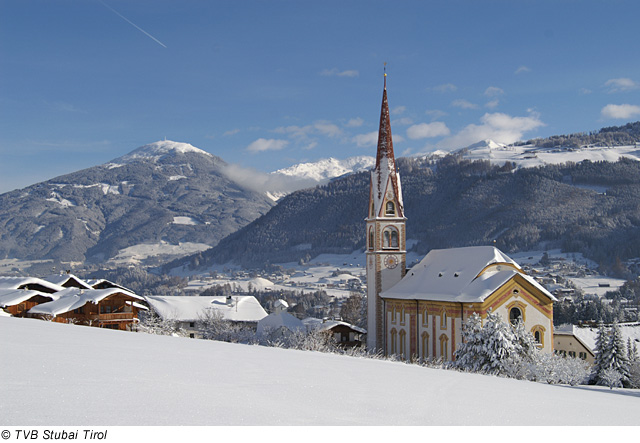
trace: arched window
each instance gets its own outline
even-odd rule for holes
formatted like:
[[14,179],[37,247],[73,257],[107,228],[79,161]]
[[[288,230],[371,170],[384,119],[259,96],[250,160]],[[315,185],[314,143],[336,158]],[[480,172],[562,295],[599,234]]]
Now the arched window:
[[539,348],[543,348],[544,346],[544,336],[546,329],[541,325],[536,325],[530,330],[533,334],[536,344]]
[[396,215],[395,214],[395,206],[393,202],[389,201],[386,204],[385,215],[390,216]]
[[399,345],[399,353],[402,359],[406,359],[407,358],[406,351],[406,331],[402,329],[399,333],[400,344]]
[[374,249],[375,240],[374,236],[374,232],[373,228],[370,228],[369,233],[369,249]]
[[448,361],[448,338],[446,335],[442,334],[440,337],[440,356],[443,361]]
[[397,352],[397,331],[394,327],[391,331],[390,344],[390,355],[395,355]]
[[393,227],[387,227],[383,233],[383,248],[399,248],[399,235],[397,229]]
[[371,205],[371,217],[375,217],[375,206],[373,202]]
[[511,324],[514,325],[518,322],[523,320],[523,318],[521,310],[517,307],[514,307],[510,309],[509,314],[509,319]]
[[429,339],[429,335],[427,332],[423,332],[422,335],[422,344],[421,348],[422,352],[422,358],[428,358],[429,356],[428,349]]

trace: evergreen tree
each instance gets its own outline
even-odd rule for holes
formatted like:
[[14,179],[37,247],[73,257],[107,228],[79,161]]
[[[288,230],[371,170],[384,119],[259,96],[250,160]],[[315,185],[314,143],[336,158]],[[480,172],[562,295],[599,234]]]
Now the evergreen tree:
[[462,341],[455,352],[455,359],[453,366],[460,369],[473,372],[480,372],[483,367],[489,362],[489,356],[487,355],[484,341],[485,337],[483,333],[482,320],[480,316],[474,312],[463,325],[462,330]]
[[592,376],[592,381],[596,384],[602,384],[602,380],[603,372],[606,367],[603,361],[609,339],[603,323],[601,321],[598,326],[598,333],[596,341],[594,352],[595,356],[594,361]]
[[640,360],[640,358],[638,354],[637,346],[635,342],[636,341],[632,342],[631,338],[629,337],[627,342],[628,362],[631,364],[638,363]]
[[620,328],[617,322],[614,322],[612,328],[609,340],[608,352],[606,354],[605,368],[610,368],[616,371],[620,374],[622,383],[628,385],[630,373],[629,372],[629,362],[627,358],[627,351]]

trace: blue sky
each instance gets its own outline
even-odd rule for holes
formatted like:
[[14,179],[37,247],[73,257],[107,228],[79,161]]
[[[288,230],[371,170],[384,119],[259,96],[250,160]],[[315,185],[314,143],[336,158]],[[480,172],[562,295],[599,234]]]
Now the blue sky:
[[1,0],[0,9],[0,193],[109,161],[145,144],[164,139],[186,142],[246,168],[268,171],[322,158],[374,155],[383,81],[383,64],[387,61],[388,91],[396,155],[409,155],[441,149],[451,150],[488,138],[501,142],[589,130],[640,120],[640,1],[478,1],[367,1],[25,0]]

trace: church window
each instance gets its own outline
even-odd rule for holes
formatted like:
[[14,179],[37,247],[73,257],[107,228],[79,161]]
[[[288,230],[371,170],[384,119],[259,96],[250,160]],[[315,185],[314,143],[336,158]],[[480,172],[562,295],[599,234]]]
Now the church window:
[[509,319],[511,324],[515,324],[523,319],[521,310],[517,307],[514,307],[510,309],[509,314]]
[[427,332],[423,332],[422,337],[422,344],[421,348],[422,354],[422,358],[428,358],[429,355],[428,352],[429,335]]
[[373,228],[370,228],[369,233],[369,249],[374,249],[374,233]]
[[390,216],[396,215],[395,214],[395,206],[393,202],[389,201],[386,204],[385,215]]
[[448,359],[448,338],[446,335],[442,334],[440,337],[440,356],[443,361],[447,361]]
[[375,215],[375,207],[373,202],[371,205],[371,217],[374,217]]
[[402,329],[399,333],[400,344],[399,349],[399,353],[403,359],[406,358],[406,331]]
[[446,310],[443,309],[440,319],[441,320],[440,325],[441,329],[446,329],[447,327],[447,315]]
[[541,348],[544,347],[544,335],[545,329],[542,325],[537,325],[532,328],[531,333],[532,331],[537,346]]
[[579,358],[583,360],[586,360],[587,356],[586,352],[579,352]]
[[399,248],[399,235],[397,229],[393,227],[387,227],[383,233],[383,248]]
[[391,330],[390,345],[390,355],[395,355],[397,352],[397,342],[396,344],[397,338],[397,332],[395,328]]

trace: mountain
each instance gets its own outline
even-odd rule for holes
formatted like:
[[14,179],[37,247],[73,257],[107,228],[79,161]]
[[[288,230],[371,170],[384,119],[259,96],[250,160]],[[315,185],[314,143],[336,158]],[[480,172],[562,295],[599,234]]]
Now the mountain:
[[227,164],[220,158],[185,143],[160,141],[141,147],[126,155],[104,164],[62,176],[22,189],[0,195],[0,258],[47,259],[58,261],[83,261],[102,262],[116,257],[119,253],[157,244],[156,253],[169,252],[177,256],[214,246],[221,239],[268,211],[275,203],[262,193],[250,190],[226,175]]
[[[460,153],[437,160],[398,158],[407,217],[407,239],[411,239],[414,252],[423,254],[434,248],[493,244],[508,253],[544,247],[560,248],[570,252],[580,252],[599,263],[610,266],[618,259],[640,257],[640,162],[624,158],[616,162],[592,161],[516,169],[513,164],[493,165],[487,160],[469,161]],[[261,266],[267,263],[283,263],[308,259],[322,253],[348,253],[365,246],[364,226],[369,190],[369,173],[357,173],[333,181],[324,186],[295,192],[285,197],[266,214],[223,240],[215,247],[191,257],[166,265],[165,270],[184,265],[203,270],[209,265],[233,262],[249,267]]]
[[277,170],[272,174],[277,174],[287,176],[313,180],[319,184],[323,184],[330,180],[347,174],[369,170],[375,165],[375,157],[367,156],[358,156],[341,160],[333,158],[324,159],[314,162],[302,163],[286,168]]

